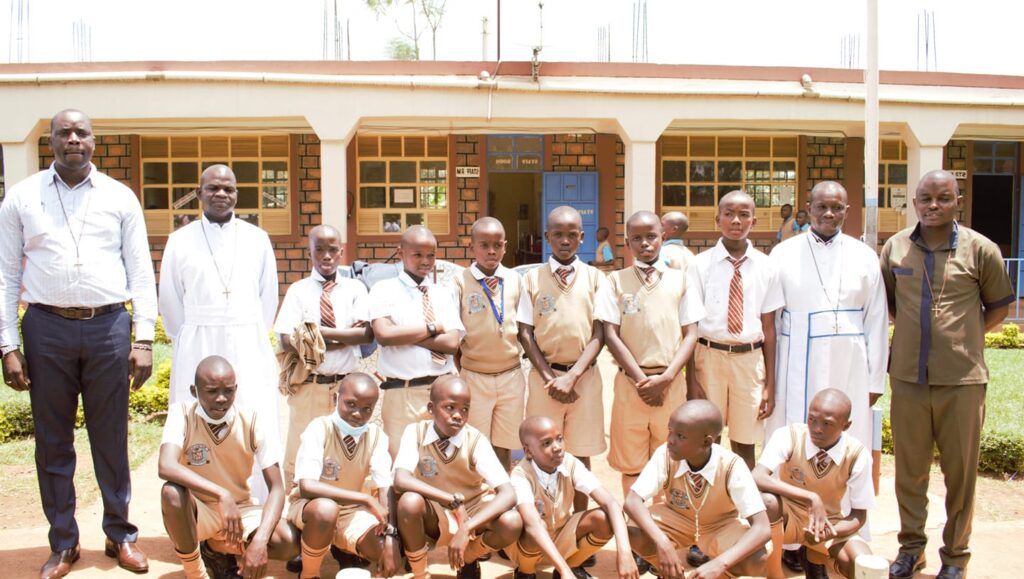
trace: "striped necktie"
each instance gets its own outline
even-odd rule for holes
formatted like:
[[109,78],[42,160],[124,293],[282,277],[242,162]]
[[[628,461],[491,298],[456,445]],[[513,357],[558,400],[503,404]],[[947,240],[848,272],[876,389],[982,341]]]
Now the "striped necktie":
[[322,291],[320,298],[320,310],[321,326],[328,328],[336,328],[336,321],[333,306],[330,297],[331,291],[336,285],[335,280],[324,280]]
[[[428,286],[420,285],[416,288],[422,293],[422,306],[425,323],[432,324],[436,321],[434,313],[428,294]],[[431,359],[434,364],[443,366],[446,362],[446,357],[444,354],[431,350]]]
[[434,443],[437,450],[443,457],[447,458],[448,454],[447,452],[449,448],[451,443],[449,438],[440,438]]
[[343,438],[343,442],[346,449],[349,455],[353,454],[355,451],[357,446],[357,442],[353,436],[349,435],[345,435]]
[[701,474],[697,472],[689,471],[688,476],[690,484],[694,491],[695,495],[699,496],[703,492],[706,480]]
[[643,275],[643,282],[645,286],[650,287],[654,285],[660,278],[660,272],[654,267],[643,267],[637,266],[637,267]]
[[727,259],[732,265],[734,269],[733,275],[730,283],[729,292],[727,327],[730,334],[735,335],[741,334],[743,330],[743,315],[744,311],[743,298],[743,290],[742,275],[740,269],[742,264],[747,260],[747,255],[738,259],[728,256]]
[[568,279],[570,275],[574,272],[574,266],[561,266],[556,269],[555,273],[557,278],[560,285],[563,289],[568,287]]
[[831,465],[831,458],[825,450],[819,450],[814,457],[813,462],[816,475],[820,478],[826,473]]
[[213,435],[215,439],[220,440],[223,438],[222,433],[224,433],[228,424],[227,422],[216,424],[208,424]]
[[484,281],[492,298],[493,299],[498,296],[500,281],[498,277],[495,276],[485,277]]

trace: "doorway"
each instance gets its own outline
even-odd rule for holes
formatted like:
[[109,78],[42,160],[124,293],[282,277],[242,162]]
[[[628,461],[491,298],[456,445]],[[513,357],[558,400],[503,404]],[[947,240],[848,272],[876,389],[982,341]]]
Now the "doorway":
[[988,141],[976,141],[973,146],[971,190],[971,227],[994,242],[1000,247],[1002,255],[1007,258],[1016,256],[1015,232],[1018,221],[1019,206],[1015,193],[1015,184],[1017,172],[1018,144],[1014,142]]
[[488,205],[490,215],[501,221],[506,230],[507,248],[502,264],[509,267],[541,262],[542,237],[540,219],[541,187],[542,181],[540,173],[524,173],[500,172],[488,174]]

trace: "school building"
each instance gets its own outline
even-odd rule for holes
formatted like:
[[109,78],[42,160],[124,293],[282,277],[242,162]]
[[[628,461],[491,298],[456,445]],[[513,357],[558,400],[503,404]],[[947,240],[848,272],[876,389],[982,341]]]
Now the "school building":
[[[766,250],[774,243],[783,203],[801,208],[811,187],[820,180],[839,180],[849,190],[851,207],[845,231],[859,236],[864,220],[864,90],[858,70],[626,64],[543,63],[535,78],[529,62],[149,62],[0,65],[0,154],[7,187],[49,163],[48,119],[61,108],[80,108],[92,117],[97,138],[95,165],[131,187],[142,201],[157,269],[168,233],[200,215],[196,189],[202,169],[212,163],[231,164],[239,181],[238,215],[268,230],[276,250],[282,290],[309,271],[304,235],[317,223],[330,223],[345,232],[348,259],[383,260],[393,255],[400,232],[411,224],[424,223],[439,236],[440,257],[467,265],[469,225],[480,216],[492,215],[504,222],[509,237],[508,266],[542,260],[543,214],[554,205],[571,204],[583,213],[588,239],[580,255],[592,257],[597,227],[608,227],[620,261],[625,255],[623,217],[639,209],[684,211],[690,218],[688,244],[696,250],[715,244],[715,204],[723,193],[740,187],[754,196],[759,210],[754,241]],[[965,202],[959,219],[997,242],[1008,258],[1022,253],[1021,143],[1024,139],[1024,77],[882,71],[880,88],[879,243],[908,223],[907,204],[921,174],[939,167],[956,172]]]

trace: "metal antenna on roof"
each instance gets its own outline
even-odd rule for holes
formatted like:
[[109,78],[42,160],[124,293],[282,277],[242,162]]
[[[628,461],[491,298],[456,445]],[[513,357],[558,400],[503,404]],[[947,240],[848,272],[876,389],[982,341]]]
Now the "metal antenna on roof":
[[22,63],[30,60],[30,0],[11,0],[11,18],[9,24],[8,62]]
[[[917,27],[917,69],[922,71],[922,65],[924,71],[937,70],[937,41],[935,17],[934,11],[923,10],[918,16]],[[922,48],[923,50],[923,62],[922,59]]]
[[532,48],[531,77],[534,82],[537,82],[539,77],[540,67],[539,55],[543,48],[543,9],[544,5],[543,1],[538,2],[539,14],[539,35],[538,44]]

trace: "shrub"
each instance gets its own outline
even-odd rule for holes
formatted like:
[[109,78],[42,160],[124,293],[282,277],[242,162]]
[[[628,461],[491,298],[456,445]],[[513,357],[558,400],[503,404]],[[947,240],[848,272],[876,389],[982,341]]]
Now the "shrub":
[[171,362],[167,359],[156,369],[152,378],[141,388],[135,391],[129,391],[129,413],[135,415],[143,417],[166,411],[169,403],[169,390],[171,367]]
[[985,336],[985,348],[1010,349],[1015,349],[1024,348],[1024,335],[1021,334],[1019,327],[1015,324],[1007,324],[1002,327],[1001,332],[987,333]]
[[[982,432],[980,444],[979,472],[983,472],[999,474],[1012,474],[1024,472],[1024,437],[1021,433],[999,432]],[[885,416],[882,427],[882,453],[893,455],[893,440],[890,420]],[[935,448],[932,452],[937,459],[939,453]]]
[[[0,443],[16,439],[26,438],[34,435],[34,426],[30,401],[26,398],[12,398],[0,405]],[[81,428],[84,424],[84,410],[79,399],[75,423],[75,428]]]
[[154,342],[156,343],[168,345],[172,342],[166,332],[162,319],[159,315],[156,320]]

